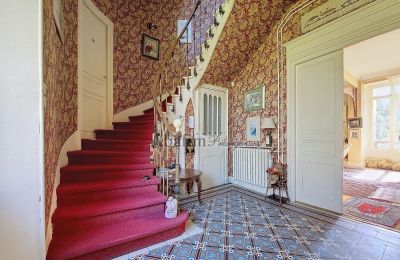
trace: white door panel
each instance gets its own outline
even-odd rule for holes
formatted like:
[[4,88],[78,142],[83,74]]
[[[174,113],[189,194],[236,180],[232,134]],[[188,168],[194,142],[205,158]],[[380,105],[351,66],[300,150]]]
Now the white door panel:
[[108,48],[110,48],[107,37],[110,29],[109,25],[104,21],[105,17],[100,17],[94,10],[95,7],[87,0],[83,0],[80,6],[79,33],[79,76],[80,74],[79,101],[80,130],[83,138],[94,138],[94,129],[102,129],[107,128],[110,106],[112,106],[109,101],[110,100],[108,88],[113,86],[109,86],[107,78],[108,70]]
[[198,91],[199,109],[199,137],[204,140],[199,148],[199,163],[200,169],[203,173],[202,178],[203,189],[207,189],[224,184],[227,176],[227,147],[219,145],[219,141],[222,141],[226,139],[227,125],[227,102],[227,91],[221,88],[203,87]]
[[338,212],[342,212],[342,190],[343,180],[342,157],[342,121],[343,83],[343,55],[340,51],[300,64],[296,66],[296,110],[296,199],[301,202]]
[[202,172],[203,170],[202,181],[203,189],[206,189],[225,184],[226,171],[225,162],[226,162],[225,157],[225,149],[222,147],[201,147],[200,149],[201,161],[201,165],[200,165]]

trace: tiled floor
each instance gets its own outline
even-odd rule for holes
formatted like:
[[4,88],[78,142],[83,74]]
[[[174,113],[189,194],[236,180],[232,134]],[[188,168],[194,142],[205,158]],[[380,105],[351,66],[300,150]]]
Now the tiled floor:
[[389,231],[365,224],[356,222],[334,215],[323,212],[308,209],[292,204],[280,205],[274,201],[266,199],[262,196],[230,185],[229,185],[204,193],[204,201],[201,205],[194,199],[182,200],[182,207],[190,212],[192,222],[203,230],[199,234],[169,242],[155,249],[151,248],[125,256],[118,259],[165,259],[361,259],[400,259],[400,233]]

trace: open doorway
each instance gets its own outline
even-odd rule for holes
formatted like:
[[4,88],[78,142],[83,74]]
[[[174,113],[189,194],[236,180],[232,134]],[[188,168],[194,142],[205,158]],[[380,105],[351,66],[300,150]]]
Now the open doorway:
[[344,83],[343,116],[344,153],[343,196],[343,214],[368,221],[389,228],[400,230],[400,55],[398,55],[398,46],[400,46],[400,29],[389,32],[344,48]]
[[[340,214],[343,213],[343,178],[344,138],[343,134],[344,74],[343,49],[366,40],[400,28],[400,2],[392,1],[376,1],[372,4],[368,5],[337,20],[315,29],[312,33],[305,34],[286,44],[287,84],[287,151],[289,195],[293,201],[336,212]],[[396,55],[397,49],[392,55]]]

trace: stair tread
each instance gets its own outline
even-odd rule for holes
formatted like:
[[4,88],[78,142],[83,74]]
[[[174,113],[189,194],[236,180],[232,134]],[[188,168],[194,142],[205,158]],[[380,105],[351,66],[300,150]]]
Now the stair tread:
[[[138,134],[138,131],[136,131],[140,129],[97,129],[96,128],[95,133],[127,133]],[[147,129],[143,129],[143,133],[151,133],[151,131]],[[153,130],[152,128],[151,130]]]
[[100,227],[92,231],[86,231],[70,235],[60,236],[53,238],[48,251],[48,258],[53,259],[67,259],[95,252],[99,250],[150,236],[155,235],[161,232],[169,230],[182,224],[188,219],[188,212],[183,212],[173,219],[166,219],[163,215],[155,216],[143,219],[138,219],[126,222],[110,225]]
[[71,220],[95,216],[102,215],[114,212],[145,207],[162,203],[165,203],[167,198],[159,192],[155,191],[151,192],[143,192],[132,197],[128,197],[108,200],[102,201],[91,202],[82,204],[66,205],[57,207],[53,215],[53,223],[60,221]]
[[148,122],[146,121],[140,121],[136,122],[134,121],[130,121],[128,122],[113,122],[113,125],[134,125],[138,124],[138,127],[143,127],[144,124],[147,124],[153,126],[154,123],[149,121]]
[[62,172],[74,172],[101,171],[109,171],[130,170],[140,170],[153,169],[155,165],[151,164],[146,164],[142,163],[144,164],[112,164],[108,165],[104,164],[80,165],[69,165],[62,168],[61,169]]
[[151,108],[144,110],[143,111],[144,114],[149,114],[154,113],[154,107],[151,107]]
[[146,151],[135,151],[115,150],[75,150],[77,151],[73,151],[67,152],[68,156],[83,156],[81,155],[90,156],[137,156],[139,155],[145,157],[143,156],[148,156],[152,153],[151,152],[150,150]]
[[130,116],[127,118],[138,119],[148,119],[146,118],[153,120],[154,118],[153,114],[143,114],[141,115]]
[[139,145],[137,144],[144,145],[148,145],[152,142],[149,139],[147,143],[146,140],[135,140],[111,139],[82,139],[82,143],[92,143],[111,144],[126,144]]
[[87,182],[65,183],[59,185],[57,189],[57,194],[68,194],[83,193],[101,191],[107,190],[111,190],[123,188],[136,187],[152,185],[156,185],[160,183],[160,178],[152,176],[148,181],[143,178],[121,178],[108,180],[94,181]]

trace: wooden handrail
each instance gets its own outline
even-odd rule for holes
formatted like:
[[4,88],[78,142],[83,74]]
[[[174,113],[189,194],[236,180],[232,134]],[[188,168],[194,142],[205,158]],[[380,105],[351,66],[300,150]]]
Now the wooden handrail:
[[[163,94],[158,92],[158,88],[160,83],[162,79],[163,70],[164,70],[167,63],[174,55],[175,47],[179,44],[180,40],[187,29],[190,23],[195,16],[195,14],[201,4],[201,0],[199,0],[196,5],[189,19],[185,25],[177,38],[173,40],[173,42],[170,48],[166,53],[165,57],[162,62],[157,73],[156,82],[154,82],[152,90],[153,100],[155,109],[163,123],[166,127],[167,131],[171,134],[175,133],[174,127],[169,123],[167,119],[163,114],[159,102],[162,100],[158,101],[159,96]],[[166,90],[168,95],[175,93],[175,90],[172,89],[173,93]]]

